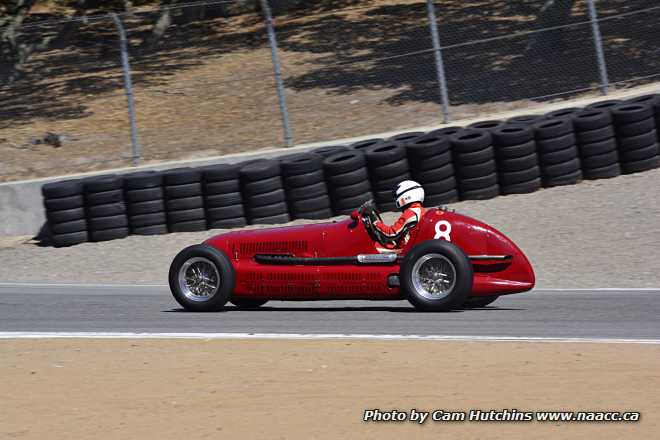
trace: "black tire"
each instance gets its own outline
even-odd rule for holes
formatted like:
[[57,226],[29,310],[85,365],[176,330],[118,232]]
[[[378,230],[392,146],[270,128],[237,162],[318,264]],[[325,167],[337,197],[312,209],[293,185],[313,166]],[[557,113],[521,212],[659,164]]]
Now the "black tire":
[[[211,195],[204,196],[204,205],[207,209],[211,208],[215,208],[227,206],[239,205],[243,203],[242,197],[240,192],[236,192],[230,193]],[[280,190],[274,190],[277,191],[282,191]]]
[[572,185],[577,183],[582,180],[583,175],[581,170],[577,169],[576,171],[570,172],[566,174],[558,176],[547,177],[543,177],[542,181],[544,188],[568,185]]
[[[338,187],[335,187],[331,189],[330,193],[334,199],[340,200],[346,198],[354,197],[359,195],[366,194],[371,192],[371,186],[368,181],[355,184]],[[391,196],[391,190],[390,193]]]
[[229,229],[243,227],[247,225],[247,219],[244,217],[236,217],[238,218],[233,218],[213,220],[208,220],[208,229]]
[[538,155],[535,153],[520,157],[507,159],[498,161],[497,166],[498,172],[510,172],[519,171],[527,169],[534,167],[538,165],[539,161]]
[[101,205],[91,206],[87,209],[87,213],[89,217],[103,217],[121,215],[126,215],[126,206],[122,201],[117,203],[107,204]]
[[533,125],[536,140],[542,140],[551,139],[563,136],[573,132],[573,125],[571,121],[567,119],[549,119],[537,123]]
[[168,224],[168,230],[173,233],[182,232],[196,232],[203,231],[207,229],[207,225],[206,220],[200,220],[194,220],[181,222],[171,223]]
[[469,179],[491,175],[497,171],[495,160],[492,159],[485,162],[480,163],[466,166],[461,166],[456,169],[456,176],[461,180],[465,179]]
[[445,151],[445,152],[423,158],[408,159],[409,167],[411,172],[414,173],[430,170],[442,167],[452,162],[453,157],[451,151]]
[[634,150],[646,147],[658,141],[657,133],[655,129],[653,131],[636,136],[630,137],[626,137],[618,138],[617,143],[618,141],[619,150],[623,152],[624,151]]
[[206,166],[200,169],[201,173],[201,180],[207,183],[231,181],[236,181],[239,177],[239,170],[240,168],[238,164],[218,164],[214,165]]
[[168,223],[178,223],[192,221],[201,220],[205,219],[205,213],[204,209],[200,208],[194,209],[188,209],[184,210],[172,211],[167,212],[167,219]]
[[163,173],[163,182],[165,186],[178,185],[193,183],[197,183],[201,181],[201,174],[200,170],[196,169],[188,168],[177,168],[168,170]]
[[497,295],[490,295],[492,296],[469,297],[465,301],[462,306],[463,309],[469,309],[482,308],[492,303],[500,297]]
[[660,104],[660,94],[648,94],[629,99],[625,102],[632,103],[641,103],[648,104],[652,106],[656,106],[656,105]]
[[167,215],[163,212],[155,212],[157,213],[152,213],[133,216],[129,217],[128,220],[129,226],[132,228],[143,227],[147,227],[157,225],[166,224],[167,220]]
[[232,297],[229,301],[238,308],[246,310],[252,310],[257,309],[269,301],[265,299],[259,299],[247,297]]
[[609,110],[602,110],[588,109],[575,113],[572,119],[572,121],[576,131],[587,131],[594,130],[612,125],[613,120]]
[[510,118],[506,120],[506,124],[513,125],[520,125],[525,126],[532,125],[548,118],[546,115],[531,114],[529,115],[521,115]]
[[[175,300],[186,310],[194,312],[209,312],[221,310],[229,299],[235,287],[236,277],[234,269],[228,257],[221,251],[207,245],[201,244],[197,244],[186,248],[179,252],[171,264],[168,277],[170,288]],[[182,284],[179,279],[180,272],[185,263],[192,258],[203,258],[211,262],[215,267],[219,276],[219,284],[213,295],[209,299],[196,301],[190,299],[185,295]]]
[[128,226],[128,219],[126,215],[116,215],[112,216],[101,217],[91,218],[88,219],[88,228],[90,232],[95,231],[108,229],[125,228]]
[[193,196],[195,197],[190,197],[174,199],[167,200],[165,203],[166,209],[167,212],[184,210],[199,209],[204,207],[204,202],[202,196]]
[[125,238],[130,234],[129,227],[121,227],[117,228],[98,230],[89,230],[89,240],[93,242],[99,242]]
[[91,193],[85,193],[85,202],[88,207],[91,205],[96,205],[116,203],[123,202],[123,191],[121,189],[113,190],[101,192]]
[[282,175],[285,178],[289,176],[294,176],[314,172],[322,169],[323,163],[323,157],[319,155],[311,153],[303,153],[289,156],[281,159],[280,164]]
[[83,185],[83,191],[86,193],[92,193],[108,191],[114,190],[118,190],[123,188],[123,179],[115,175],[110,175],[104,176],[95,177],[84,180]]
[[[471,293],[473,281],[473,272],[472,265],[463,251],[452,243],[442,240],[427,240],[413,247],[404,258],[401,267],[400,274],[401,290],[416,309],[423,311],[446,311],[459,308]],[[428,255],[436,255],[448,262],[454,268],[455,278],[454,286],[445,296],[435,299],[430,295],[418,290],[413,280],[414,276],[413,272],[417,270],[414,266],[423,258],[427,258]]]
[[193,197],[197,197],[202,195],[202,185],[198,182],[193,183],[167,186],[165,188],[165,195],[167,199],[176,199]]
[[53,211],[67,210],[71,209],[80,208],[84,207],[84,199],[82,193],[77,195],[69,196],[57,198],[44,198],[44,205],[46,210]]
[[437,168],[423,171],[417,171],[413,170],[413,176],[415,180],[421,183],[432,183],[451,177],[455,175],[455,166],[451,163],[447,164]]
[[264,159],[262,160],[257,160],[249,162],[240,168],[240,177],[242,181],[249,182],[254,182],[276,177],[280,177],[281,171],[278,160],[272,160]]
[[528,182],[538,178],[541,176],[541,172],[540,167],[536,166],[520,171],[500,173],[498,177],[498,181],[501,185],[509,187],[513,185],[520,184],[524,182]]
[[345,198],[340,200],[333,199],[332,208],[334,213],[338,215],[343,214],[349,213],[358,208],[365,202],[368,200],[373,199],[373,195],[371,192],[365,194],[349,198]]
[[617,143],[615,138],[609,139],[597,142],[584,144],[580,144],[578,147],[581,155],[585,157],[595,155],[603,154],[612,151],[617,150]]
[[325,219],[333,217],[333,213],[331,208],[327,208],[321,210],[313,211],[297,212],[292,214],[292,219],[319,219],[317,220]]
[[494,158],[494,149],[492,146],[481,150],[473,152],[468,153],[464,153],[454,152],[453,156],[455,164],[464,165],[468,165],[485,162],[486,161]]
[[446,192],[446,193],[433,194],[429,194],[425,196],[425,205],[430,207],[435,206],[440,206],[445,204],[457,202],[459,199],[458,191],[454,189]]
[[55,247],[66,247],[86,242],[88,241],[88,231],[80,231],[82,232],[77,232],[62,234],[55,234],[50,237],[50,243]]
[[276,200],[274,199],[271,201],[256,203],[256,199],[252,199],[251,202],[255,202],[254,204],[262,205],[267,204],[275,203],[279,201],[283,201],[287,200],[294,201],[326,195],[328,194],[328,189],[325,182],[320,182],[304,188],[296,188],[290,189],[286,192],[286,196],[284,196],[284,191],[282,200]]
[[279,215],[286,214],[288,215],[288,205],[284,202],[283,202],[262,206],[254,207],[247,206],[246,212],[250,223],[253,223],[253,219],[257,218],[277,216]]
[[406,158],[406,149],[401,144],[394,142],[384,142],[384,143],[372,146],[366,149],[365,153],[367,164],[370,169],[377,169],[391,164],[400,162]]
[[412,142],[426,134],[423,132],[405,132],[391,137],[386,140],[388,141],[399,142],[405,145]]
[[398,161],[387,164],[379,165],[374,168],[370,168],[369,174],[373,182],[374,181],[390,178],[396,176],[404,174],[409,173],[409,167],[407,159],[404,157]]
[[136,235],[159,235],[166,234],[169,232],[166,224],[158,224],[154,225],[140,227],[131,227],[131,234]]
[[534,139],[534,132],[532,128],[527,126],[514,125],[516,126],[506,125],[497,129],[492,132],[493,140],[494,145],[497,147],[522,144],[530,141]]
[[566,108],[553,111],[546,114],[546,118],[551,119],[572,118],[577,112],[584,110],[579,107],[573,107],[569,108]]
[[[244,201],[245,205],[249,207],[256,207],[274,204],[277,203],[286,202],[286,194],[284,189],[278,189],[271,192],[252,196]],[[315,191],[319,191],[315,188],[310,190],[310,192]],[[323,186],[324,190],[325,188],[324,184]]]
[[127,205],[127,212],[129,216],[140,215],[154,213],[165,212],[165,205],[163,200],[151,200],[153,201],[148,201],[136,203],[131,203]]
[[651,131],[656,130],[656,123],[655,118],[651,117],[644,120],[633,122],[616,126],[616,135],[620,137],[628,137],[640,135]]
[[303,212],[307,212],[316,211],[327,209],[331,207],[330,197],[327,195],[311,198],[295,201],[290,202],[290,210],[292,214],[298,214]]
[[615,131],[613,125],[607,125],[607,126],[596,129],[576,132],[576,140],[578,144],[594,143],[595,142],[611,139],[615,137]]
[[495,130],[499,128],[505,124],[505,122],[500,120],[488,120],[484,121],[479,121],[471,124],[466,127],[468,129],[485,130],[490,131]]
[[84,208],[74,208],[72,209],[63,210],[55,211],[46,211],[46,216],[49,223],[60,223],[72,221],[85,219],[85,212]]
[[623,173],[628,174],[645,171],[653,169],[660,167],[660,156],[650,158],[634,162],[621,163],[621,168]]
[[363,151],[375,145],[377,145],[385,141],[381,138],[374,138],[372,139],[368,139],[360,141],[354,143],[349,145],[349,148],[355,150],[364,152]]
[[465,129],[464,127],[456,126],[449,126],[451,127],[447,127],[439,129],[437,129],[429,132],[424,136],[445,136],[449,137],[460,132],[461,131]]
[[641,103],[622,103],[622,104],[611,108],[611,112],[616,126],[637,122],[653,117],[654,113],[653,109],[650,105]]
[[372,190],[393,190],[401,181],[406,180],[410,180],[411,178],[410,174],[406,172],[406,173],[398,175],[380,179],[372,182]]
[[205,182],[204,185],[203,192],[207,195],[211,195],[231,193],[235,193],[240,192],[240,183],[238,179],[233,179],[229,180],[221,181]]
[[327,184],[329,188],[351,185],[356,184],[363,182],[369,182],[369,176],[366,168],[364,167],[345,173],[333,175],[327,175],[326,178]]
[[585,179],[592,180],[608,178],[613,178],[621,175],[621,167],[619,163],[614,164],[606,167],[601,168],[583,169],[583,178]]
[[479,152],[492,146],[493,142],[492,136],[487,130],[473,129],[466,129],[450,137],[450,141],[456,155],[464,155],[467,153]]
[[[456,189],[456,179],[452,176],[430,183],[423,184],[424,189],[426,194],[438,194],[445,193],[452,190]],[[390,198],[392,198],[392,191],[389,191]]]
[[521,144],[508,146],[498,146],[494,149],[495,157],[499,160],[505,160],[509,158],[516,158],[530,155],[536,153],[536,142],[532,140]]
[[135,203],[158,200],[164,200],[164,191],[162,187],[155,187],[153,188],[137,189],[126,191],[125,195],[126,199],[129,203]]
[[437,135],[426,135],[415,140],[406,145],[406,152],[409,159],[417,159],[426,158],[438,154],[444,153],[450,149],[451,145],[447,136]]
[[163,184],[163,177],[161,173],[151,172],[140,172],[126,175],[124,177],[123,187],[127,191],[139,189],[154,188],[161,187]]
[[578,147],[574,145],[567,148],[557,151],[550,153],[539,155],[539,161],[543,167],[546,167],[552,165],[564,163],[574,159],[578,157]]
[[41,189],[42,191],[42,195],[46,198],[60,198],[74,196],[81,194],[83,191],[83,184],[81,180],[69,180],[67,181],[63,181],[44,184]]
[[59,223],[49,224],[49,229],[52,235],[60,234],[68,234],[87,231],[87,223],[85,219],[71,221]]
[[287,223],[291,221],[291,217],[287,212],[282,214],[265,217],[260,217],[250,219],[250,224],[280,224]]
[[321,147],[313,150],[313,153],[317,154],[325,158],[326,158],[332,155],[349,150],[349,148],[345,146],[341,146],[339,145],[337,146],[331,146]]
[[285,177],[283,183],[286,188],[299,188],[304,187],[308,185],[312,185],[320,182],[324,182],[324,174],[322,169],[320,169],[315,171],[308,173]]
[[462,193],[465,191],[469,191],[482,189],[489,188],[498,183],[497,173],[494,172],[490,174],[473,178],[463,179],[458,179],[458,187]]
[[581,160],[581,164],[583,172],[590,169],[598,169],[616,164],[618,164],[619,160],[618,152],[615,150],[603,154],[584,157],[583,156]]
[[543,176],[546,177],[554,177],[561,176],[580,170],[580,161],[577,157],[573,159],[562,163],[551,165],[541,167]]
[[499,185],[496,184],[489,187],[471,190],[460,190],[460,200],[484,200],[491,199],[497,197],[500,193]]
[[206,214],[207,220],[214,221],[245,217],[245,208],[241,205],[234,205],[232,206],[227,206],[216,208],[207,209]]
[[282,180],[280,176],[273,177],[257,181],[244,183],[242,185],[242,193],[244,200],[254,195],[256,195],[271,192],[275,190],[283,188]]
[[524,194],[534,192],[541,188],[542,184],[540,177],[529,181],[508,185],[500,184],[500,192],[502,195],[517,194]]
[[600,101],[590,104],[585,108],[590,109],[603,109],[609,111],[614,107],[624,102],[622,100],[614,99],[611,100],[606,100]]
[[654,144],[641,148],[635,150],[625,151],[620,152],[619,156],[621,163],[634,162],[651,158],[657,156],[659,152],[658,149],[658,143],[654,143]]

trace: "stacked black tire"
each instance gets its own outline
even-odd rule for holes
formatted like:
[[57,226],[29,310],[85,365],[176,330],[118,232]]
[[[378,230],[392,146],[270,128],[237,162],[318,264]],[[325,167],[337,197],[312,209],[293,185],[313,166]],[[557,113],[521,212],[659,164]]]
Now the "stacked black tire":
[[280,161],[280,165],[289,209],[292,219],[324,219],[332,216],[331,203],[323,171],[323,156],[311,153],[288,156]]
[[44,184],[42,188],[42,192],[48,228],[48,240],[53,246],[58,247],[70,246],[88,241],[88,237],[86,217],[84,206],[83,185],[80,180],[72,180]]
[[201,231],[207,229],[201,180],[201,173],[199,169],[183,168],[179,168],[166,171],[163,175],[164,188],[168,230],[171,232],[186,232]]
[[608,109],[587,109],[573,114],[572,119],[580,157],[582,171],[584,179],[597,179],[614,177],[621,174],[617,145],[611,114]]
[[499,195],[499,189],[492,137],[489,131],[484,129],[465,129],[451,136],[450,141],[453,152],[454,166],[458,183],[460,198],[464,200],[475,199],[475,200],[492,198]]
[[420,183],[425,191],[425,206],[438,206],[457,201],[458,197],[450,142],[447,136],[430,134],[425,136],[417,138],[406,144],[406,151],[412,179]]
[[612,113],[617,140],[621,169],[626,174],[639,172],[657,168],[660,164],[658,140],[654,110],[651,105],[644,103],[625,103],[612,108]]
[[323,163],[324,172],[329,192],[332,208],[334,215],[340,215],[349,214],[354,210],[360,207],[364,202],[373,198],[364,154],[360,150],[352,151],[340,152],[325,159]]
[[250,224],[270,224],[285,223],[291,220],[286,200],[286,196],[281,177],[281,169],[278,161],[272,160],[258,160],[245,164],[240,170],[241,190],[248,220]]
[[218,228],[222,229],[246,226],[247,222],[245,215],[240,187],[239,170],[239,166],[232,164],[219,164],[202,168],[202,176],[204,203],[206,214],[207,225],[209,229],[214,229]]
[[529,114],[531,115],[521,115],[510,118],[506,120],[506,125],[518,125],[527,126],[532,125],[546,119],[546,115]]
[[536,144],[542,176],[543,187],[551,187],[572,184],[576,183],[582,179],[581,167],[575,134],[574,135],[572,120],[565,118],[547,119],[533,125]]
[[401,143],[395,142],[385,142],[373,146],[366,150],[365,156],[366,156],[367,167],[375,203],[380,211],[393,211],[397,209],[393,195],[397,185],[399,182],[410,179],[409,167],[405,149]]
[[114,175],[90,179],[84,182],[84,194],[89,236],[90,241],[98,242],[124,238],[130,234],[123,190],[123,178]]
[[151,172],[144,172],[126,175],[124,179],[124,196],[125,200],[129,226],[131,234],[140,235],[153,235],[164,234],[168,232],[163,183],[163,177],[161,173]]
[[533,192],[541,188],[541,174],[534,136],[534,130],[528,125],[520,124],[516,125],[506,125],[492,132],[500,189],[501,194],[516,194]]
[[384,139],[380,138],[374,138],[370,139],[367,139],[362,141],[356,142],[350,145],[349,148],[352,149],[364,152],[365,151],[370,148],[383,142],[384,142]]

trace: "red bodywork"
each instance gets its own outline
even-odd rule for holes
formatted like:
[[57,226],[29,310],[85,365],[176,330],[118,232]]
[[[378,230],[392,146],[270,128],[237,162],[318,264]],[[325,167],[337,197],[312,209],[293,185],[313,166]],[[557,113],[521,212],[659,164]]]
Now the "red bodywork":
[[[233,296],[278,300],[309,300],[352,299],[385,300],[405,299],[399,287],[391,287],[388,278],[399,273],[399,262],[387,265],[351,264],[308,264],[303,265],[263,264],[256,261],[255,255],[284,255],[303,258],[352,257],[362,254],[378,254],[378,248],[367,232],[358,215],[354,215],[342,221],[232,232],[213,237],[204,243],[223,251],[230,259],[237,274]],[[490,226],[466,216],[438,208],[428,210],[399,254],[402,258],[413,246],[426,240],[433,240],[438,233],[447,231],[446,221],[450,224],[449,240],[462,249],[471,259],[474,271],[473,296],[503,295],[527,291],[533,288],[535,281],[534,272],[527,258],[517,246],[503,234]]]

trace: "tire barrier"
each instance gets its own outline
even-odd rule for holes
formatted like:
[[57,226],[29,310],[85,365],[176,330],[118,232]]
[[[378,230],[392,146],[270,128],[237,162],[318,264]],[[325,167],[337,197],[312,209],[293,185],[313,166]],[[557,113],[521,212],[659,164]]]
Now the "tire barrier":
[[617,141],[620,162],[622,171],[627,174],[649,170],[658,167],[660,163],[658,140],[654,110],[652,106],[646,103],[624,103],[611,108]]
[[209,229],[241,227],[247,225],[247,220],[245,215],[240,185],[239,172],[239,166],[232,164],[219,164],[201,168],[201,173],[204,204],[206,216],[207,225]]
[[464,200],[477,200],[493,198],[499,195],[499,189],[492,137],[488,130],[471,128],[463,130],[451,136],[450,141],[452,147],[454,163],[460,198]]
[[275,160],[259,160],[245,163],[240,169],[239,173],[241,185],[241,191],[249,224],[268,224],[285,223],[291,220],[285,192],[282,180],[279,162]]
[[570,119],[550,119],[534,124],[534,133],[541,172],[543,187],[550,187],[574,184],[582,179],[581,167],[575,134],[573,130],[573,125]]
[[88,242],[88,237],[82,181],[78,180],[69,180],[45,184],[41,187],[48,229],[47,241],[55,247],[62,247]]
[[125,237],[129,234],[147,235],[221,228],[241,227],[247,224],[274,224],[296,219],[321,219],[350,213],[367,200],[374,199],[380,210],[394,210],[393,190],[399,181],[412,178],[424,186],[427,206],[441,205],[461,200],[492,198],[500,194],[528,193],[544,187],[574,184],[583,179],[601,179],[660,167],[658,132],[660,125],[660,93],[627,99],[599,101],[584,108],[573,107],[556,110],[543,115],[531,114],[500,120],[479,121],[466,127],[450,126],[428,132],[404,132],[385,140],[381,138],[368,139],[348,145],[332,145],[274,160],[261,159],[233,165],[221,164],[194,169],[182,168],[159,172],[137,172],[121,177],[110,175],[84,180],[71,180],[45,184],[42,188],[47,225],[45,240],[58,247]]
[[168,229],[171,232],[188,232],[201,231],[207,229],[201,180],[201,173],[199,169],[185,168],[178,168],[166,171],[163,175],[166,213]]
[[161,173],[151,172],[138,173],[130,174],[124,177],[123,186],[130,233],[137,235],[153,235],[164,234],[168,232],[165,205],[165,199],[163,185],[163,177]]
[[541,186],[541,171],[532,127],[527,124],[519,124],[517,125],[506,125],[493,131],[492,135],[500,189],[501,194],[511,194],[528,193],[538,190]]
[[331,202],[332,210],[334,215],[338,215],[349,214],[366,201],[373,198],[371,187],[364,154],[358,150],[337,153],[323,160],[323,166]]
[[398,182],[410,179],[410,174],[406,151],[402,144],[397,142],[384,142],[372,146],[365,151],[366,163],[372,191],[374,196],[374,200],[379,210],[384,211],[392,211],[396,209],[393,192]]
[[94,242],[105,241],[127,237],[129,233],[128,220],[124,201],[123,184],[123,178],[115,175],[109,175],[83,181],[83,190],[85,202],[85,209],[89,236],[89,240]]
[[333,217],[330,199],[323,170],[323,156],[311,153],[304,153],[283,158],[280,162],[281,171],[287,200],[292,219],[321,219]]
[[431,206],[441,205],[458,201],[458,196],[450,142],[447,136],[430,134],[406,143],[406,151],[412,179],[418,182],[425,188],[425,202]]
[[611,114],[608,109],[588,109],[571,114],[582,167],[583,177],[587,179],[596,179],[616,177],[621,174],[617,145]]

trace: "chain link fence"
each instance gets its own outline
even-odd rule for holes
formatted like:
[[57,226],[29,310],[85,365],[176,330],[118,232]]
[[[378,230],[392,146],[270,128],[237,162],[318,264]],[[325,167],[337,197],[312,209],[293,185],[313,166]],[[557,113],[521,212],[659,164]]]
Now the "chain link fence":
[[576,95],[606,93],[614,89],[655,81],[660,75],[658,63],[660,8],[655,1],[593,0],[531,0],[522,2],[420,1],[407,0],[315,2],[285,11],[277,0],[253,2],[223,0],[173,6],[165,24],[163,9],[137,9],[130,13],[53,20],[49,14],[37,15],[21,27],[18,37],[24,58],[13,77],[2,76],[0,119],[0,181],[117,167],[157,161],[200,158],[244,151],[344,138],[431,125],[528,106],[530,102],[562,99]]

